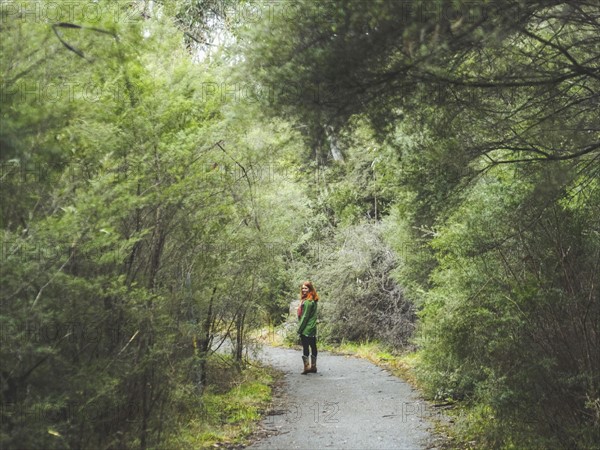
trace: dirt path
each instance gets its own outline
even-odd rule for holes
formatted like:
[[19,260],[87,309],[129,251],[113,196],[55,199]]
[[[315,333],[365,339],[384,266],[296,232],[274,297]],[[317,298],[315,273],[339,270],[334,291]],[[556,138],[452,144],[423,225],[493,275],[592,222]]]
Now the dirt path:
[[254,449],[428,449],[435,448],[427,404],[419,399],[415,391],[406,383],[366,360],[323,352],[319,353],[318,374],[301,375],[302,366],[301,351],[269,347],[264,347],[259,354],[260,359],[285,373],[283,384],[276,394],[273,408],[261,423],[264,437],[247,448]]

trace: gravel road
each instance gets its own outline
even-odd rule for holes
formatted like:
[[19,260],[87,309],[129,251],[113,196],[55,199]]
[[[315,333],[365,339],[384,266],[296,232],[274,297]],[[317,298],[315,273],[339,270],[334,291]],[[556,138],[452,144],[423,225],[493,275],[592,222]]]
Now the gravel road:
[[267,414],[261,424],[261,438],[248,448],[255,449],[434,449],[436,439],[431,431],[432,426],[428,419],[431,415],[427,405],[408,384],[366,360],[323,352],[319,353],[317,374],[300,375],[302,368],[301,351],[266,346],[259,352],[259,359],[285,373],[283,383],[275,391],[273,407]]

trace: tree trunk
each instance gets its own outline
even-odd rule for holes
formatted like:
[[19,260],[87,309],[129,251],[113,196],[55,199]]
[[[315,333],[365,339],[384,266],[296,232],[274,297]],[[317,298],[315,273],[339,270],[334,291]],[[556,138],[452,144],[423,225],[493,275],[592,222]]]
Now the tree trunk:
[[217,288],[215,285],[210,298],[209,305],[204,327],[204,334],[200,342],[200,386],[202,390],[206,385],[206,365],[208,354],[209,354],[212,330],[211,328],[213,312],[212,312],[215,293],[217,292]]

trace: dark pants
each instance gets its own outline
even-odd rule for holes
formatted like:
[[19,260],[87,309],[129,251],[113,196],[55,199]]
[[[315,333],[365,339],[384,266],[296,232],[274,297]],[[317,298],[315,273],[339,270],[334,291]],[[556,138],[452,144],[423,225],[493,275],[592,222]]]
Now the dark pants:
[[307,336],[301,335],[301,340],[303,348],[303,355],[307,357],[309,356],[309,345],[313,357],[317,357],[317,355],[316,336],[309,337]]

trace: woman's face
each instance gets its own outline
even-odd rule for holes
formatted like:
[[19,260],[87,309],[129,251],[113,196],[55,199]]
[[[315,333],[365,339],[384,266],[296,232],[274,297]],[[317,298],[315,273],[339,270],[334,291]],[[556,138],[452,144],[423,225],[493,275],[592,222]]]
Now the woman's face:
[[304,285],[303,285],[301,289],[302,292],[305,296],[309,291],[309,290],[308,286]]

